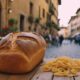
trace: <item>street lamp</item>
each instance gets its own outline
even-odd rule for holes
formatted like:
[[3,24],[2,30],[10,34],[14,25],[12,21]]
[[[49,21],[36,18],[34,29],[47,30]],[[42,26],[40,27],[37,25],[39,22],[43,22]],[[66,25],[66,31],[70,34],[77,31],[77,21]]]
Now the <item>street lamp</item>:
[[8,0],[8,7],[9,5],[8,13],[12,13],[12,8],[11,10],[12,2],[15,0]]
[[15,0],[8,0],[9,2],[13,2]]
[[15,0],[10,0],[12,2]]
[[8,9],[8,13],[12,13],[13,12],[12,9]]

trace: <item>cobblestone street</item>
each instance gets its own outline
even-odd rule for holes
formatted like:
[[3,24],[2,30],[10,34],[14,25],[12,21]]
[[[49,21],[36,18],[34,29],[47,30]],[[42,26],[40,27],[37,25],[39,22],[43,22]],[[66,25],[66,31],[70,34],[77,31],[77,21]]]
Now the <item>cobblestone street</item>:
[[57,47],[53,46],[50,46],[46,51],[45,58],[53,58],[61,56],[68,56],[76,58],[80,58],[80,45],[73,43],[75,42],[70,43],[70,41],[66,40],[64,40],[62,45]]

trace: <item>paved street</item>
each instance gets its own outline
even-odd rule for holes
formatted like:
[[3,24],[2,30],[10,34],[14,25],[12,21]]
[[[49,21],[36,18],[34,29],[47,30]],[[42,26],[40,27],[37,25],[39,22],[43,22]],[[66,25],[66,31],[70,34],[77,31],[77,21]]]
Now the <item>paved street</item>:
[[57,47],[53,46],[50,46],[46,51],[45,58],[49,58],[61,56],[68,56],[78,58],[80,58],[80,46],[74,43],[75,42],[70,43],[70,41],[66,40],[64,40],[62,45]]

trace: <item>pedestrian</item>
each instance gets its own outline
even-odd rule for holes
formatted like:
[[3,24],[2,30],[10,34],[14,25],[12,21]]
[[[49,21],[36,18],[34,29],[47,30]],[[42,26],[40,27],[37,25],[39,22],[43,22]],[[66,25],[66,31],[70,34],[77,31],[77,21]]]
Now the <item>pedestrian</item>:
[[70,43],[72,43],[73,39],[74,38],[70,37]]
[[59,36],[56,36],[56,44],[58,47],[59,41]]
[[62,43],[64,39],[64,38],[61,34],[59,37],[59,44],[62,45]]

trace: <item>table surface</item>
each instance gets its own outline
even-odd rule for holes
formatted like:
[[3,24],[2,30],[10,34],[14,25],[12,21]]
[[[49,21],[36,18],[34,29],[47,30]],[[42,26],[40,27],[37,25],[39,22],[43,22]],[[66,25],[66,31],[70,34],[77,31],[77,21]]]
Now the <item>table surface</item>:
[[80,76],[74,77],[57,77],[52,74],[54,73],[48,72],[43,72],[41,71],[41,67],[44,63],[46,60],[46,62],[50,60],[51,59],[47,60],[49,59],[45,59],[44,62],[37,66],[32,72],[24,74],[8,74],[0,73],[0,80],[80,80]]

